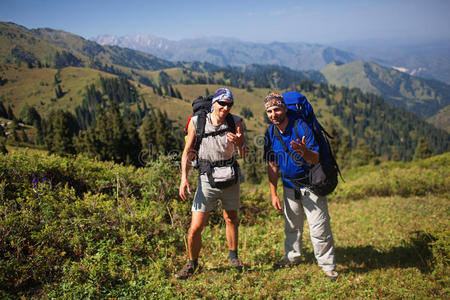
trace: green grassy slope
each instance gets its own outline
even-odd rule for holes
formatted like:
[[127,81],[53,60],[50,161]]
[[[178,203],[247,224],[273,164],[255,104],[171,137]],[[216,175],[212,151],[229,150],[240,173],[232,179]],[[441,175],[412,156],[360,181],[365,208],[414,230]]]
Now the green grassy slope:
[[[380,125],[384,114],[370,109],[374,104],[360,103],[354,90],[347,94],[349,99],[341,99],[345,91],[330,86],[314,84],[304,79],[323,81],[322,74],[295,71],[274,66],[253,65],[240,68],[219,68],[210,64],[186,63],[176,67],[150,56],[134,51],[117,47],[104,47],[69,33],[50,29],[29,30],[23,27],[10,23],[0,23],[0,39],[7,42],[0,44],[4,61],[11,61],[0,66],[0,100],[6,105],[10,105],[17,117],[25,103],[32,105],[44,116],[52,109],[61,108],[71,111],[83,101],[86,86],[98,83],[99,76],[124,76],[133,81],[146,103],[166,111],[170,119],[175,120],[178,129],[183,128],[191,111],[190,103],[197,97],[205,94],[207,89],[210,94],[220,85],[211,82],[232,87],[237,100],[232,112],[239,115],[244,108],[252,110],[253,118],[245,120],[249,135],[252,140],[263,133],[265,129],[262,100],[270,89],[278,89],[282,92],[285,88],[301,90],[312,103],[319,119],[326,128],[331,121],[336,124],[339,135],[353,134],[352,146],[355,147],[359,139],[364,140],[376,154],[391,157],[394,150],[380,150],[381,141],[386,134],[390,139],[387,146],[402,149],[402,158],[411,159],[418,138],[425,130],[429,145],[438,153],[446,152],[448,136],[442,135],[433,128],[425,128],[420,121],[399,111],[391,109],[387,112],[389,120],[403,120],[388,128]],[[426,109],[433,110],[436,103],[446,101],[427,99],[435,96],[440,97],[432,88],[416,89],[416,81],[408,83],[386,75],[381,67],[373,64],[354,63],[336,67],[336,78],[339,72],[351,67],[344,77],[368,89],[379,88],[374,80],[375,76],[367,76],[369,71],[383,77],[378,82],[386,82],[385,77],[395,79],[393,83],[386,88],[391,91],[397,90],[425,94]],[[45,45],[43,53],[49,53],[54,56],[64,50],[66,54],[60,54],[60,71],[35,62],[31,64],[16,62],[26,60],[28,54],[38,59],[45,59],[36,45]],[[168,83],[181,92],[182,100],[158,95],[156,90],[150,87],[164,88]],[[79,67],[63,67],[71,62],[71,57],[67,52],[81,60],[73,62]],[[17,54],[9,48],[19,46],[26,52]],[[55,89],[61,87],[62,95],[56,95]],[[408,150],[404,151],[397,143],[403,143]],[[345,114],[339,113],[337,108],[344,108]],[[59,78],[59,82],[54,82],[57,73]],[[137,104],[130,108],[137,109]]]
[[81,37],[67,32],[46,28],[31,30],[38,37],[60,46],[62,48],[78,53],[87,57],[91,60],[96,60],[100,61],[104,64],[113,64],[138,69],[152,70],[173,67],[175,64],[142,52],[129,49],[111,46],[102,46],[94,42],[85,39]]
[[[74,108],[81,103],[85,91],[85,87],[96,82],[100,76],[108,77],[112,75],[96,70],[85,68],[70,67],[59,70],[50,68],[37,68],[29,69],[23,64],[19,66],[15,65],[4,65],[0,66],[0,76],[9,80],[6,84],[0,87],[0,96],[3,100],[5,105],[11,105],[16,116],[18,116],[22,108],[26,103],[35,107],[42,116],[45,116],[48,111],[59,108],[73,112]],[[59,74],[60,85],[64,94],[61,98],[56,99],[55,89],[57,85],[55,82],[55,74]]]
[[[406,114],[402,111],[394,109],[385,110],[384,100],[378,99],[355,100],[351,90],[349,99],[342,99],[343,90],[319,85],[314,85],[311,92],[303,92],[311,103],[318,118],[324,127],[328,130],[331,122],[336,125],[341,138],[346,134],[354,133],[357,126],[363,126],[364,134],[353,137],[356,146],[356,139],[364,140],[373,150],[378,155],[388,155],[390,150],[384,146],[380,149],[381,142],[388,143],[387,147],[399,147],[397,139],[392,140],[385,137],[397,136],[407,142],[408,156],[412,156],[418,138],[426,131],[430,146],[437,144],[436,153],[445,152],[448,136],[443,135],[434,128],[424,128],[418,117]],[[34,106],[41,115],[45,117],[50,110],[60,108],[73,112],[76,106],[80,105],[85,97],[86,86],[93,84],[97,85],[97,89],[101,90],[99,77],[118,76],[88,68],[69,67],[58,70],[51,68],[28,68],[26,64],[7,64],[0,66],[0,76],[5,82],[0,87],[0,99],[6,107],[10,106],[18,117],[25,103]],[[171,85],[181,93],[183,99],[158,95],[153,88],[137,82],[131,82],[136,86],[142,99],[146,104],[167,112],[169,118],[175,121],[175,126],[180,133],[192,111],[191,104],[193,100],[207,92],[212,93],[222,85],[206,84],[180,84],[191,77],[181,68],[170,68],[163,71],[171,77]],[[264,119],[263,99],[271,89],[267,88],[232,88],[236,101],[231,113],[242,115],[243,108],[250,109],[254,116],[245,120],[249,140],[259,143],[267,125]],[[161,71],[147,71],[128,69],[123,66],[122,70],[148,78],[158,86]],[[64,93],[61,98],[56,97],[55,89],[59,85]],[[335,112],[337,108],[346,110],[341,120]],[[192,76],[202,76],[201,73],[192,72]],[[351,125],[347,120],[354,120],[355,124]],[[138,107],[134,105],[130,108],[134,111]],[[58,79],[59,83],[55,83],[55,75]],[[392,120],[385,123],[380,123],[384,120]],[[215,76],[224,76],[219,73]],[[380,115],[385,116],[381,120]]]
[[[110,74],[89,68],[69,67],[58,70],[51,68],[36,68],[30,69],[24,64],[10,64],[0,66],[0,76],[8,81],[0,89],[0,97],[3,101],[5,106],[11,105],[15,115],[18,116],[25,103],[35,107],[44,118],[50,110],[60,108],[74,112],[75,107],[81,104],[85,94],[85,87],[91,84],[98,84],[100,76],[105,77],[117,77]],[[164,70],[174,81],[173,87],[179,90],[184,100],[154,94],[153,88],[134,82],[144,100],[156,108],[166,111],[170,119],[175,121],[175,125],[181,130],[185,125],[188,118],[192,113],[192,101],[198,97],[205,94],[207,89],[210,93],[223,86],[207,84],[177,84],[176,81],[182,81],[186,79],[181,68],[173,68]],[[261,89],[255,88],[251,92],[246,89],[231,88],[234,94],[235,102],[232,113],[239,115],[245,106],[253,112],[254,117],[244,121],[251,139],[264,133],[265,129],[263,99],[271,89]],[[310,93],[305,93],[315,107],[315,111],[321,116],[325,124],[332,119],[338,125],[339,121],[329,112],[324,99],[315,97]],[[158,76],[161,71],[136,71],[136,73],[150,78],[153,82],[158,83]],[[64,95],[56,100],[55,91],[56,85],[55,78],[57,72]],[[192,72],[194,76],[202,75],[200,73]],[[126,67],[121,70],[126,71]]]
[[[237,273],[228,266],[224,224],[219,210],[213,214],[203,233],[203,246],[200,258],[201,270],[189,281],[176,281],[175,274],[186,260],[185,237],[190,218],[190,201],[181,201],[178,197],[179,170],[171,160],[163,159],[141,169],[81,158],[63,158],[34,151],[13,150],[9,146],[10,154],[0,156],[0,207],[2,214],[0,221],[0,249],[5,259],[0,260],[0,293],[1,297],[74,298],[170,298],[259,299],[268,298],[303,299],[344,298],[348,299],[379,298],[411,299],[416,298],[449,298],[449,227],[450,194],[449,153],[414,163],[383,164],[377,167],[355,169],[346,174],[346,181],[328,199],[340,278],[334,283],[329,282],[315,262],[306,223],[303,239],[304,243],[302,264],[294,268],[274,270],[271,265],[283,256],[283,218],[270,207],[268,184],[242,186],[242,200],[239,253],[246,266],[242,273]],[[389,178],[382,186],[400,186],[382,195],[360,187],[359,178],[365,178],[365,186],[376,186],[381,178]],[[418,176],[388,176],[404,169]],[[429,190],[418,188],[410,189],[410,185],[435,187]],[[443,178],[435,185],[435,178]]]
[[[0,22],[0,57],[3,63],[8,62],[22,61],[35,62],[39,61],[43,64],[53,65],[56,52],[62,52],[65,48],[60,47],[49,41],[39,38],[36,34],[24,27],[12,23]],[[84,62],[87,62],[87,57],[79,53],[74,53],[74,55]]]
[[387,101],[408,109],[425,118],[428,118],[444,107],[450,104],[450,85],[436,81],[417,78],[393,69],[389,69],[378,65],[374,63],[362,62],[353,62],[341,65],[342,64],[331,63],[321,71],[329,83],[339,86],[355,87],[359,88],[365,92],[372,92],[380,95]]
[[8,62],[23,61],[46,64],[50,66],[54,66],[56,62],[55,54],[65,51],[73,55],[81,61],[77,65],[89,66],[94,61],[104,64],[127,67],[137,69],[154,70],[173,67],[175,64],[145,53],[124,48],[107,46],[103,46],[87,40],[81,37],[67,32],[45,28],[30,30],[22,26],[12,23],[4,22],[0,22],[0,57],[3,62]]

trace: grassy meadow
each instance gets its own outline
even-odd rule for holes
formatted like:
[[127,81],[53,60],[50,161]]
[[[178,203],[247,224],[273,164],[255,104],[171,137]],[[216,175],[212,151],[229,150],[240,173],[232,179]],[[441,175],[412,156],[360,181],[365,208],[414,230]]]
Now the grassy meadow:
[[220,212],[213,214],[203,234],[203,246],[200,259],[201,269],[194,277],[186,281],[179,281],[174,277],[187,258],[185,238],[190,218],[190,201],[182,201],[177,197],[179,176],[178,161],[164,157],[141,169],[104,162],[98,162],[80,157],[66,158],[41,154],[38,150],[9,149],[9,154],[0,156],[0,254],[0,298],[61,298],[170,299],[174,298],[237,299],[304,299],[355,298],[420,299],[449,297],[449,263],[450,153],[421,161],[408,163],[386,163],[349,170],[344,174],[345,180],[328,199],[340,276],[337,282],[329,282],[315,262],[306,224],[304,235],[303,263],[293,268],[274,270],[272,264],[283,257],[283,217],[271,208],[266,181],[258,185],[243,184],[239,253],[246,266],[241,274],[231,269],[228,263],[225,229]]
[[[81,105],[86,96],[86,88],[93,84],[100,90],[100,77],[108,78],[116,76],[95,69],[76,67],[68,67],[60,69],[48,68],[28,68],[24,62],[15,64],[4,64],[0,66],[0,77],[8,79],[8,83],[0,87],[0,99],[6,108],[10,105],[15,117],[19,116],[25,104],[32,106],[38,111],[42,118],[46,118],[50,111],[60,109],[66,110],[74,114],[76,107]],[[183,99],[172,98],[166,95],[161,96],[154,92],[152,87],[129,80],[139,91],[141,108],[144,100],[147,105],[166,112],[170,120],[174,121],[174,126],[176,130],[183,128],[192,112],[192,101],[201,95],[205,96],[207,89],[210,94],[222,86],[211,84],[189,84],[173,83],[173,87],[180,91]],[[253,113],[253,117],[245,119],[246,131],[250,139],[258,138],[265,131],[263,98],[272,90],[268,88],[254,88],[251,92],[244,88],[232,88],[235,101],[232,113],[242,116],[242,109],[247,108]],[[326,128],[331,120],[346,132],[339,119],[332,115],[325,103],[325,99],[313,93],[304,92],[313,106],[316,114]],[[150,71],[136,70],[124,67],[117,67],[118,70],[127,74],[137,74],[147,77],[158,85],[160,71]],[[182,68],[172,68],[163,70],[176,82],[187,79]],[[55,91],[59,85],[63,94],[58,98]],[[137,111],[137,103],[130,106],[133,111]],[[220,79],[224,75],[217,72],[216,76]],[[200,76],[201,73],[192,72],[193,76]],[[340,100],[339,96],[335,99]]]

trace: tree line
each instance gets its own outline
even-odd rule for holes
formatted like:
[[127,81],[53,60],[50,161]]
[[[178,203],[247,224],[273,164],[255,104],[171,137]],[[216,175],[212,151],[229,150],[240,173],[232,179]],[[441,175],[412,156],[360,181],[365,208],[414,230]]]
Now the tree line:
[[[52,111],[43,119],[33,106],[25,105],[20,115],[20,120],[36,128],[36,144],[42,145],[51,153],[62,155],[69,155],[81,153],[93,158],[141,166],[163,154],[171,152],[180,152],[183,140],[180,134],[176,134],[173,124],[165,113],[146,104],[132,84],[124,78],[100,78],[100,89],[93,85],[86,86],[84,98],[81,104],[75,108],[75,114],[60,109]],[[137,104],[137,112],[130,110],[129,105]],[[3,113],[4,106],[0,101],[0,113]]]
[[[321,110],[316,110],[316,114],[327,130],[335,137],[331,142],[337,158],[346,166],[352,166],[378,159],[402,160],[407,161],[415,157],[419,139],[432,155],[449,151],[449,134],[428,124],[412,113],[398,108],[385,102],[381,97],[368,93],[363,93],[360,89],[338,88],[323,82],[318,84],[310,80],[299,80],[290,89],[312,94],[310,101],[322,98],[339,123],[335,123],[331,120],[321,120]],[[67,132],[75,140],[66,149],[53,140],[52,133],[60,124],[48,125],[44,122],[52,122],[59,118],[48,117],[43,121],[34,108],[25,106],[19,118],[37,129],[36,143],[45,144],[51,152],[62,153],[71,153],[86,152],[93,156],[97,152],[101,159],[110,159],[137,164],[136,154],[127,158],[124,150],[111,150],[113,147],[105,141],[107,135],[102,136],[99,124],[104,116],[118,124],[124,124],[123,132],[114,135],[125,137],[125,132],[129,133],[126,139],[128,145],[137,145],[140,140],[140,150],[144,150],[148,153],[161,153],[161,146],[165,152],[181,148],[182,132],[174,132],[173,124],[168,121],[167,115],[154,109],[140,97],[135,87],[125,78],[120,78],[101,78],[98,86],[92,84],[86,87],[84,97],[80,105],[75,108],[75,114],[71,116],[61,112],[64,121],[59,121],[70,127],[69,131],[62,130],[61,134]],[[160,72],[159,83],[169,87],[174,82],[166,72]],[[0,115],[10,119],[14,119],[11,107],[7,108],[0,104]],[[251,118],[254,113],[246,106],[241,112],[245,118]],[[154,137],[143,137],[144,125],[148,127],[147,132],[153,132]],[[139,128],[141,133],[137,138],[130,133],[135,128]],[[159,124],[160,130],[156,131],[150,128],[150,124]],[[55,74],[55,83],[60,81]],[[131,110],[130,107],[135,105],[136,109]],[[172,140],[176,141],[175,145],[171,144]],[[102,117],[95,122],[101,113]],[[103,123],[103,129],[108,127]],[[117,130],[111,127],[109,131]],[[168,127],[170,132],[164,132]]]

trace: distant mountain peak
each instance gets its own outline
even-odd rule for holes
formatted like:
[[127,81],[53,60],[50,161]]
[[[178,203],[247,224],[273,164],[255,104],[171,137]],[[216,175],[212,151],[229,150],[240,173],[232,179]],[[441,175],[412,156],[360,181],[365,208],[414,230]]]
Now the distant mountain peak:
[[275,41],[270,43],[262,43],[246,42],[235,38],[223,37],[212,37],[184,39],[177,41],[173,41],[150,35],[144,35],[124,36],[120,37],[108,35],[103,35],[96,38],[90,39],[102,45],[115,45],[142,51],[173,62],[180,61],[197,61],[206,62],[223,66],[231,65],[238,66],[256,64],[269,64],[285,66],[295,70],[320,70],[331,61],[339,60],[345,63],[356,60],[358,58],[350,53],[332,47],[321,45],[296,42],[297,43],[288,43]]

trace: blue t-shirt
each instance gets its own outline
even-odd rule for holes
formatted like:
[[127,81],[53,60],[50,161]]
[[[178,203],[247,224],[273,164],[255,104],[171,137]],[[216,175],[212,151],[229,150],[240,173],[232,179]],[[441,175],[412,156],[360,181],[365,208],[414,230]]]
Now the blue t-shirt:
[[300,118],[298,122],[297,128],[299,136],[298,138],[294,126],[296,120],[289,117],[289,121],[283,133],[280,132],[281,139],[288,149],[296,158],[298,160],[307,165],[305,166],[301,165],[295,162],[291,156],[287,153],[275,134],[275,130],[279,130],[273,124],[265,132],[264,159],[268,162],[275,162],[278,166],[283,175],[283,184],[285,187],[294,188],[294,184],[285,177],[296,178],[300,178],[306,176],[308,173],[310,164],[305,161],[300,154],[296,153],[291,147],[290,142],[299,138],[301,142],[303,136],[305,136],[305,141],[307,148],[315,152],[319,152],[319,147],[316,142],[312,131]]

